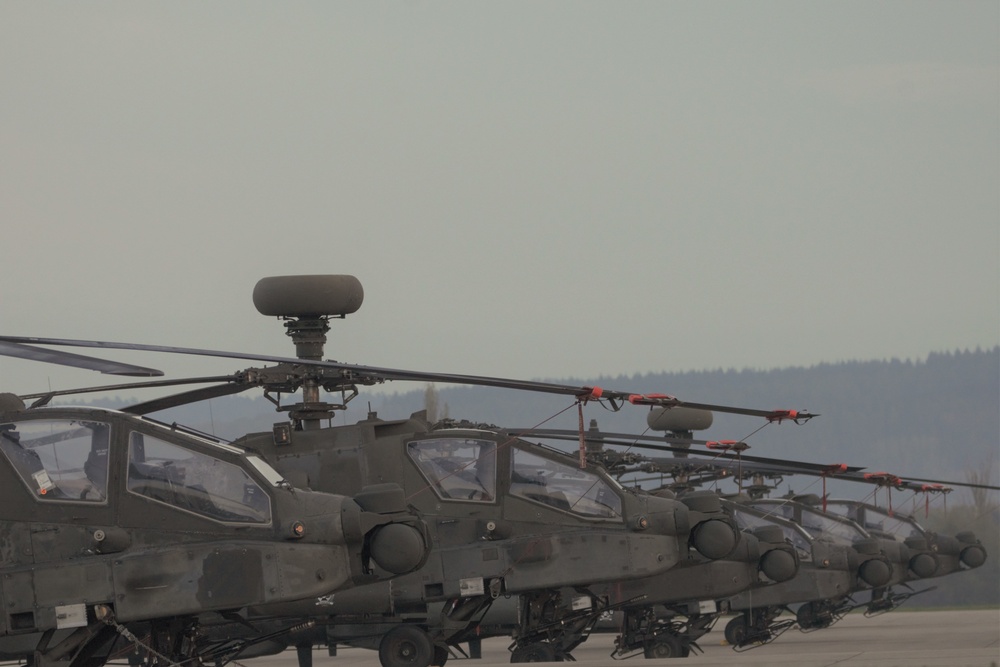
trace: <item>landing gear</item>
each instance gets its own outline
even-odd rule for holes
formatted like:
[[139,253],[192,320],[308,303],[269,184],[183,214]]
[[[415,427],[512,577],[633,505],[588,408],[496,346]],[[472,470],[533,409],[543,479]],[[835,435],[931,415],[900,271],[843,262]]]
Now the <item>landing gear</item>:
[[688,657],[690,653],[690,646],[686,644],[681,638],[668,634],[664,634],[657,637],[644,648],[644,657],[648,659],[658,659]]
[[518,626],[511,649],[511,662],[572,661],[571,651],[587,639],[591,631],[603,613],[611,609],[605,601],[584,590],[577,589],[572,591],[565,589],[540,591],[522,595]]
[[732,618],[727,624],[724,630],[724,635],[727,642],[734,646],[739,646],[745,641],[748,634],[747,620],[743,613]]
[[[934,586],[923,590],[900,593],[895,592],[890,588],[876,588],[872,590],[872,597],[866,608],[864,615],[869,617],[894,610],[915,595],[931,591],[937,588]],[[908,588],[907,584],[902,584]]]
[[435,647],[428,634],[422,629],[414,625],[400,625],[389,632],[382,638],[379,648],[379,657],[382,667],[429,667],[435,657]]
[[548,642],[533,642],[514,649],[511,655],[511,663],[546,662],[562,661],[564,659],[554,645]]
[[796,621],[803,632],[829,627],[842,618],[854,607],[848,602],[835,602],[828,600],[806,602],[796,611]]
[[766,607],[747,610],[730,620],[725,629],[725,639],[737,650],[750,648],[771,642],[784,632],[796,624],[796,620],[789,618],[777,620],[783,609],[783,607]]
[[615,642],[615,651],[612,655],[617,659],[632,657],[640,650],[646,659],[653,659],[687,657],[695,650],[699,650],[695,640],[708,632],[718,617],[717,613],[705,614],[687,614],[679,610],[669,608],[658,613],[654,607],[638,609],[626,609],[623,613],[622,634],[618,636]]

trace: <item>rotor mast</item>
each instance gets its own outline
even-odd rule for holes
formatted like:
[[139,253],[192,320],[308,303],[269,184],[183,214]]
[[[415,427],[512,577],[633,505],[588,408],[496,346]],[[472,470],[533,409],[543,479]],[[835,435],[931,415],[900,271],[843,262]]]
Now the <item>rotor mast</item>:
[[[255,306],[261,314],[278,317],[285,320],[286,333],[296,346],[296,358],[307,361],[322,361],[331,317],[343,318],[359,309],[363,301],[363,289],[357,277],[346,275],[307,275],[303,276],[280,276],[261,279],[254,288],[253,297]],[[322,428],[322,420],[332,418],[335,406],[320,399],[322,372],[305,372],[302,379],[302,402],[291,407],[290,416],[298,429],[309,430]]]

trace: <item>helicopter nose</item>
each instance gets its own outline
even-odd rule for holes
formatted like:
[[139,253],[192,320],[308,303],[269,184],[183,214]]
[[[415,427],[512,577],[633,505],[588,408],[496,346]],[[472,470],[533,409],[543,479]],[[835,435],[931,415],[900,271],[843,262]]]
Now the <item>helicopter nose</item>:
[[394,482],[365,486],[353,499],[357,512],[349,522],[350,529],[345,531],[362,545],[362,554],[381,569],[395,575],[408,573],[420,567],[426,560],[429,550],[426,526],[407,509],[402,488]]
[[403,574],[413,571],[422,564],[427,551],[426,545],[420,532],[411,526],[397,523],[392,523],[375,530],[370,539],[369,546],[371,558],[379,567],[393,574]]
[[790,580],[797,574],[798,568],[798,560],[790,550],[777,548],[779,549],[772,549],[763,554],[759,563],[759,568],[768,578],[777,583],[779,583]]
[[712,560],[716,560],[725,557],[735,549],[739,541],[739,532],[732,519],[722,509],[721,500],[717,494],[709,491],[691,493],[680,499],[692,515],[691,520],[694,525],[691,532],[690,543],[700,554]]
[[926,538],[917,536],[908,538],[904,540],[904,544],[912,554],[909,560],[908,565],[909,570],[916,576],[922,578],[932,577],[938,569],[938,561],[931,552],[928,542]]
[[892,573],[891,566],[887,559],[881,556],[879,540],[872,538],[855,541],[852,546],[854,551],[861,556],[862,561],[858,568],[858,575],[861,580],[870,586],[875,587],[883,586],[890,581]]
[[917,577],[926,578],[933,576],[937,570],[938,566],[937,560],[929,553],[917,553],[911,557],[909,564],[909,568]]
[[881,558],[873,558],[863,562],[859,568],[859,576],[864,582],[873,587],[880,587],[885,585],[891,580],[891,568],[888,562]]
[[960,556],[961,562],[970,568],[977,568],[985,563],[987,556],[985,549],[979,545],[972,545],[963,550]]
[[961,562],[966,566],[970,568],[976,568],[982,566],[985,562],[987,557],[987,553],[985,549],[973,532],[969,531],[964,531],[957,534],[955,539],[962,547],[959,557]]
[[758,562],[758,569],[773,582],[778,583],[792,579],[798,573],[799,561],[794,552],[784,540],[784,534],[778,526],[760,526],[751,533],[758,539],[762,553]]
[[691,543],[698,552],[707,558],[714,560],[723,558],[735,549],[738,539],[731,524],[721,519],[710,519],[699,523],[692,530]]

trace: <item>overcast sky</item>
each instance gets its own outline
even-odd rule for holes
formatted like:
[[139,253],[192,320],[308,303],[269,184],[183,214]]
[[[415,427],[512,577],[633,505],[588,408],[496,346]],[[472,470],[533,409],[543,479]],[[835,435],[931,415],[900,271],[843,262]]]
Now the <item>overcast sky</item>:
[[[716,368],[767,368],[898,357],[918,360],[933,352],[998,345],[1000,335],[1000,4],[981,2],[265,2],[59,3],[30,1],[0,3],[0,297],[3,334],[136,342],[293,355],[280,323],[257,314],[250,298],[255,281],[269,275],[341,273],[356,274],[366,289],[360,312],[333,325],[326,356],[343,361],[420,370],[549,379]],[[1,389],[20,393],[108,381],[97,374],[0,357]],[[178,375],[233,371],[245,364],[145,356],[141,361]]]

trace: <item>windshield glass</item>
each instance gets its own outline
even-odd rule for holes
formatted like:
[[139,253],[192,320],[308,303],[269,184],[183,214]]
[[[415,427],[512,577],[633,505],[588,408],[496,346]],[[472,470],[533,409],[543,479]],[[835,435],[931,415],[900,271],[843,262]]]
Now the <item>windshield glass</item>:
[[891,514],[886,510],[871,506],[864,506],[864,528],[871,530],[875,530],[890,534],[901,541],[911,537],[924,537],[926,534],[915,520],[908,516],[895,513]]
[[775,521],[739,507],[733,507],[733,518],[741,530],[752,530],[759,527],[768,526],[776,526],[781,529],[785,539],[789,541],[797,551],[800,558],[805,559],[811,558],[811,544],[808,538],[798,526],[780,521]]
[[496,496],[496,446],[493,441],[473,438],[437,438],[407,443],[407,453],[440,497],[445,499],[493,502]]
[[137,432],[131,432],[129,442],[129,459],[127,485],[129,491],[171,506],[224,522],[266,524],[271,520],[270,498],[258,484],[240,467],[205,454]]
[[[754,502],[753,506],[768,513],[797,522],[812,538],[825,540],[845,544],[851,544],[856,540],[868,537],[858,525],[848,520],[824,513],[807,505],[787,501],[774,501],[763,500]],[[801,520],[796,520],[797,511],[801,516]]]
[[518,496],[588,517],[621,518],[622,514],[621,498],[604,479],[585,470],[546,458],[514,447],[512,451],[511,493]]
[[110,426],[102,422],[67,420],[31,420],[22,422],[0,425],[0,448],[36,499],[47,501],[52,500],[103,503],[107,501],[108,457]]
[[855,523],[832,516],[810,508],[803,508],[801,524],[806,531],[818,538],[826,538],[839,543],[850,544],[857,540],[868,537]]

